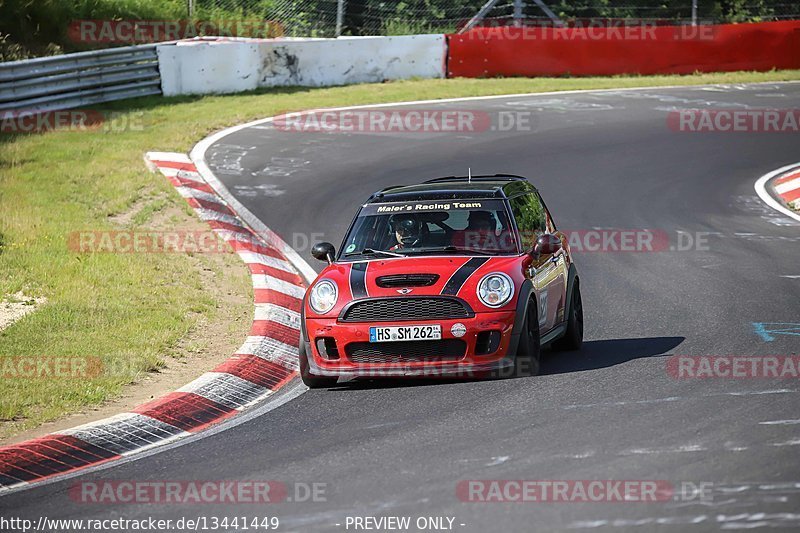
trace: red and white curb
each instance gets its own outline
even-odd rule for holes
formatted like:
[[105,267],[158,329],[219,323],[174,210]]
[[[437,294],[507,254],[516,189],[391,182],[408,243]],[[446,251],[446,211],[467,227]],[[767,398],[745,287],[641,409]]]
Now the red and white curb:
[[788,206],[795,210],[800,210],[800,168],[782,176],[774,180],[771,184],[776,194],[781,197]]
[[295,266],[298,262],[286,255],[287,245],[271,232],[256,232],[200,174],[187,155],[174,153],[149,152],[144,159],[150,168],[165,175],[200,217],[207,222],[218,236],[227,242],[248,266],[251,272],[255,296],[254,320],[248,337],[234,355],[214,369],[174,392],[122,414],[40,438],[0,448],[0,493],[23,487],[31,483],[115,460],[181,439],[228,418],[263,400],[296,378],[301,306],[306,279]]
[[800,163],[795,163],[775,170],[758,179],[754,187],[759,197],[768,205],[774,209],[791,218],[800,221]]

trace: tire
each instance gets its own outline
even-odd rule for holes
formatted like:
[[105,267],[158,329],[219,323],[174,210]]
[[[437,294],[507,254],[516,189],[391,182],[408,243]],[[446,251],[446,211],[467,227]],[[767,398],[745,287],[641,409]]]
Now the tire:
[[537,307],[535,299],[531,299],[528,304],[525,321],[523,325],[523,330],[520,335],[519,343],[517,353],[515,358],[514,375],[517,377],[525,377],[538,375],[540,370],[540,351],[541,353]]
[[299,347],[299,361],[300,375],[302,380],[305,385],[312,389],[323,388],[327,388],[335,386],[338,380],[338,377],[322,376],[318,376],[310,372],[307,351],[307,344],[301,336]]
[[553,349],[561,351],[575,351],[581,349],[583,338],[583,314],[582,301],[579,282],[576,277],[569,309],[569,315],[567,329],[563,337],[553,343]]

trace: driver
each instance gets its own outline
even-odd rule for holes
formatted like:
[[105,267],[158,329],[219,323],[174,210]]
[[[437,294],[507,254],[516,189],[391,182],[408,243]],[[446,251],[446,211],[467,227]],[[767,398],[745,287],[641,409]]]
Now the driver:
[[494,231],[496,227],[496,221],[493,214],[489,211],[478,210],[469,212],[467,230],[470,231],[477,232],[484,235]]
[[489,211],[478,210],[469,212],[467,227],[463,230],[456,232],[452,239],[453,245],[460,248],[464,248],[476,250],[497,250],[497,240],[495,233],[497,224],[494,215]]
[[397,243],[389,249],[391,251],[420,246],[424,235],[427,228],[426,224],[415,215],[411,214],[398,214],[391,217],[389,223],[391,230],[394,232]]

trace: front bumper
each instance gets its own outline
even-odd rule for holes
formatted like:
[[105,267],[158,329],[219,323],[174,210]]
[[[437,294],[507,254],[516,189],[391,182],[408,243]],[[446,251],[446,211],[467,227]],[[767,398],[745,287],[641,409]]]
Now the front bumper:
[[[473,318],[365,323],[340,322],[335,318],[306,318],[305,331],[309,340],[308,350],[309,369],[313,374],[323,376],[356,377],[413,376],[478,377],[513,369],[514,359],[509,354],[509,347],[515,345],[512,341],[515,312],[496,312],[476,313]],[[348,345],[369,343],[369,331],[371,326],[435,325],[441,325],[442,341],[459,339],[467,344],[462,358],[417,357],[410,361],[392,362],[359,362],[352,360],[348,354]],[[490,353],[478,353],[479,335],[488,332],[497,332],[500,337],[497,348]],[[339,358],[332,359],[320,353],[317,340],[325,337],[335,339]],[[466,333],[458,338],[451,330],[455,324],[462,324],[466,329]],[[406,344],[401,342],[371,343],[391,352],[391,345]],[[434,348],[438,341],[429,341]]]

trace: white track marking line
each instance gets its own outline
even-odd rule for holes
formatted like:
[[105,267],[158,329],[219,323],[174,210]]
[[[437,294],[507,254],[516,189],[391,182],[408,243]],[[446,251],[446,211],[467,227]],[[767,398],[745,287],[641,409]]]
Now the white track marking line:
[[784,206],[770,195],[766,189],[766,184],[772,179],[777,176],[800,166],[800,162],[785,166],[766,174],[757,180],[754,186],[756,192],[761,199],[768,205],[777,211],[795,220],[800,221],[800,214],[794,212]]
[[772,446],[777,447],[791,446],[795,446],[800,445],[800,439],[793,439],[786,441],[777,443],[773,443]]
[[675,447],[655,448],[634,448],[620,451],[617,455],[623,456],[636,455],[646,455],[668,453],[684,453],[693,452],[708,451],[708,448],[698,444],[692,444],[688,445],[683,445]]

